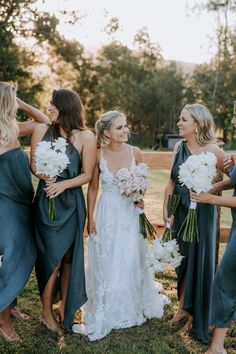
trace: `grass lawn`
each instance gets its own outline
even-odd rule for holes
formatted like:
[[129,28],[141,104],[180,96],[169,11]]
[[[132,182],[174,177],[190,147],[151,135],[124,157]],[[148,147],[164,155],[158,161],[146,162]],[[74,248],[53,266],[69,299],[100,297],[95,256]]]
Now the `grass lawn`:
[[[180,336],[175,334],[180,326],[170,326],[167,322],[175,312],[177,307],[176,288],[176,279],[174,271],[167,271],[158,275],[158,279],[163,285],[165,293],[171,300],[171,304],[166,307],[164,316],[161,320],[155,319],[149,320],[141,326],[128,329],[118,330],[114,330],[106,337],[100,341],[90,342],[84,337],[80,335],[70,335],[72,334],[60,335],[54,334],[39,323],[39,317],[41,306],[35,277],[33,272],[27,285],[18,299],[18,305],[21,310],[30,315],[30,319],[26,321],[13,320],[18,332],[24,340],[21,344],[9,344],[0,339],[0,353],[5,354],[19,353],[24,354],[49,354],[60,353],[75,354],[79,353],[84,354],[182,354],[192,353],[194,354],[204,353],[208,348],[194,341],[191,335],[184,335]],[[165,186],[169,175],[169,171],[161,171],[151,170],[149,174],[150,186],[149,190],[145,199],[145,206],[146,212],[151,221],[155,222],[162,223],[162,202]],[[228,334],[226,344],[226,349],[229,354],[236,353],[236,325],[234,324]],[[230,225],[231,219],[230,214],[227,210],[222,208],[222,219],[226,225]]]

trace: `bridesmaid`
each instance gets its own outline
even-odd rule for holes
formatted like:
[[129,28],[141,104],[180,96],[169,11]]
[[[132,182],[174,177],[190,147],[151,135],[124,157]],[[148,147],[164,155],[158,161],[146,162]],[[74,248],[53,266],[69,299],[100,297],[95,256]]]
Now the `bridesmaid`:
[[[83,250],[83,232],[86,214],[82,185],[88,183],[91,178],[96,159],[96,141],[93,133],[86,128],[84,121],[84,109],[79,97],[75,92],[63,89],[54,90],[48,110],[52,121],[51,125],[43,125],[36,128],[32,138],[31,163],[32,171],[36,175],[35,161],[34,157],[36,146],[40,141],[52,141],[59,137],[64,137],[68,143],[66,152],[70,161],[68,167],[58,176],[57,180],[48,178],[42,175],[38,176],[40,180],[35,199],[35,229],[38,254],[36,265],[36,273],[43,307],[40,320],[47,328],[53,331],[60,331],[53,313],[52,305],[60,289],[61,303],[59,309],[61,324],[64,329],[70,331],[73,323],[74,314],[87,300],[85,285]],[[48,197],[55,199],[57,218],[51,222],[48,218]]]
[[[28,158],[24,151],[21,148],[17,137],[31,134],[33,129],[38,123],[33,121],[17,123],[16,118],[17,107],[23,110],[29,105],[16,98],[16,90],[14,86],[4,82],[0,82],[0,223],[1,227],[0,246],[0,256],[1,260],[0,267],[0,335],[7,341],[12,342],[21,340],[15,331],[11,321],[11,314],[13,309],[11,305],[16,297],[21,291],[26,283],[34,265],[36,257],[36,251],[33,236],[32,217],[31,213],[32,209],[33,189]],[[29,109],[29,112],[33,118],[39,122],[46,122],[49,120],[36,109]]]
[[[217,183],[217,190],[229,189],[229,187],[234,188],[234,193],[233,197],[225,196],[218,196],[207,193],[202,193],[198,195],[195,193],[191,193],[191,199],[196,202],[213,204],[231,208],[233,221],[228,240],[228,244],[220,264],[218,268],[214,279],[212,296],[211,317],[211,324],[215,326],[212,342],[207,354],[226,354],[226,350],[224,348],[224,342],[226,334],[232,320],[236,320],[236,277],[235,273],[236,269],[236,192],[236,168],[235,166],[230,174],[230,180]],[[234,115],[231,122],[236,129],[236,101],[234,104]]]
[[[211,236],[216,234],[216,208],[212,205],[203,205],[199,204],[197,207],[199,238],[199,243],[195,241],[190,243],[178,240],[181,253],[184,257],[180,266],[176,269],[177,273],[177,286],[179,303],[179,307],[177,312],[170,322],[170,324],[175,324],[185,317],[187,320],[184,326],[180,329],[179,333],[183,333],[188,331],[192,328],[195,338],[203,343],[207,343],[208,339],[209,315],[212,286],[214,272],[215,252],[215,237]],[[203,152],[209,151],[215,153],[217,160],[217,167],[223,170],[223,164],[224,152],[215,144],[214,123],[212,116],[206,107],[200,104],[191,104],[184,107],[180,115],[177,125],[179,129],[179,135],[185,139],[175,145],[175,159],[171,171],[171,175],[166,188],[163,209],[164,222],[172,223],[172,218],[167,218],[167,203],[169,195],[176,193],[180,195],[180,202],[176,212],[172,229],[174,237],[176,238],[179,230],[188,212],[190,203],[190,199],[188,190],[185,186],[181,186],[178,181],[179,166],[186,161],[190,155],[197,155]]]

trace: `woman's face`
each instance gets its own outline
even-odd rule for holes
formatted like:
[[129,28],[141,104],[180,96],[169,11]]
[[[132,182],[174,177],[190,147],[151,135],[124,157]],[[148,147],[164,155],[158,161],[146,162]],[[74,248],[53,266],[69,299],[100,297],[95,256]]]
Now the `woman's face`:
[[127,121],[125,117],[121,116],[115,120],[110,129],[107,133],[108,137],[114,142],[122,143],[127,142],[129,133],[129,129],[127,125]]
[[236,128],[236,104],[234,104],[233,116],[231,120],[232,125],[233,123],[234,128]]
[[180,136],[185,138],[190,136],[196,134],[197,124],[189,112],[185,109],[184,108],[181,112],[177,126],[179,129],[179,134]]
[[53,103],[53,101],[51,101],[48,107],[49,117],[52,122],[55,122],[57,120],[59,113],[58,109],[56,107]]

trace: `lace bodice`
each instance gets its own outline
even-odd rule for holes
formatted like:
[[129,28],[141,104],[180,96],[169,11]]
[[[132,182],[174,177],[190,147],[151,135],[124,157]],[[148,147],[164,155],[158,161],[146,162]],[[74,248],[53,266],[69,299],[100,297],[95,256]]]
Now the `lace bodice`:
[[[114,174],[108,170],[107,162],[103,155],[104,154],[101,154],[100,165],[99,163],[100,173],[100,177],[103,191],[115,192],[119,192],[119,189],[117,183],[116,175],[117,173],[120,169]],[[130,167],[133,167],[131,166],[135,165],[135,160],[132,152],[132,158]]]

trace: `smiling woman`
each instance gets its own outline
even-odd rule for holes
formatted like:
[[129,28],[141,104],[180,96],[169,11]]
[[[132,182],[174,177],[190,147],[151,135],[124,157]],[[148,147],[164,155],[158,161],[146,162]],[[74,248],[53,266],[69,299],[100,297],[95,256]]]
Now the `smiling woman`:
[[[192,329],[196,339],[204,343],[208,341],[210,302],[212,291],[212,287],[214,271],[215,248],[216,238],[216,208],[212,205],[205,205],[199,204],[197,207],[197,223],[199,238],[199,242],[195,241],[188,243],[178,238],[181,256],[185,256],[177,270],[177,281],[178,289],[179,307],[177,312],[170,322],[171,324],[175,324],[185,317],[186,323],[180,332],[186,332]],[[215,144],[214,125],[214,121],[207,107],[199,104],[193,104],[185,106],[181,112],[178,125],[180,136],[185,139],[176,144],[174,160],[169,181],[166,188],[163,209],[163,213],[165,222],[173,223],[173,236],[177,238],[178,233],[188,213],[190,202],[189,192],[186,186],[180,185],[179,178],[179,167],[192,155],[198,155],[204,152],[211,152],[215,154],[217,158],[217,167],[223,170],[223,164],[224,152]],[[175,214],[174,223],[172,218],[168,218],[167,209],[168,196],[174,193],[180,195],[180,201]]]
[[[129,129],[128,131],[126,116],[120,110],[113,110],[103,114],[96,123],[97,138],[99,147],[97,153],[97,160],[87,194],[88,208],[88,227],[89,241],[87,258],[86,285],[88,296],[88,302],[84,307],[85,326],[73,325],[73,332],[86,334],[91,341],[103,338],[113,329],[124,328],[140,325],[150,318],[161,318],[164,311],[164,305],[168,303],[168,299],[161,293],[161,287],[154,283],[152,273],[145,265],[145,260],[147,248],[147,241],[140,232],[139,215],[136,206],[143,208],[143,203],[134,204],[127,196],[120,195],[118,173],[124,168],[129,170],[137,168],[141,174],[142,155],[140,150],[127,144]],[[101,179],[103,190],[99,200],[95,218],[94,209],[99,187],[99,179]]]
[[[88,182],[91,177],[96,158],[96,144],[94,136],[86,127],[84,121],[85,117],[83,105],[79,97],[75,92],[63,89],[53,90],[53,95],[48,109],[52,123],[51,125],[43,125],[35,129],[32,139],[31,160],[32,172],[40,179],[34,203],[35,207],[35,218],[34,222],[38,256],[36,264],[36,273],[43,307],[40,320],[49,330],[56,331],[60,330],[54,316],[52,304],[60,289],[61,303],[59,310],[61,326],[70,332],[73,321],[74,314],[87,300],[85,288],[83,253],[83,231],[86,213],[82,185]],[[65,152],[69,160],[68,166],[55,179],[41,174],[37,175],[36,168],[35,151],[39,142],[46,141],[55,144],[56,139],[61,137],[67,140],[67,144]],[[57,214],[55,219],[49,220],[48,211],[49,198],[54,199]]]

